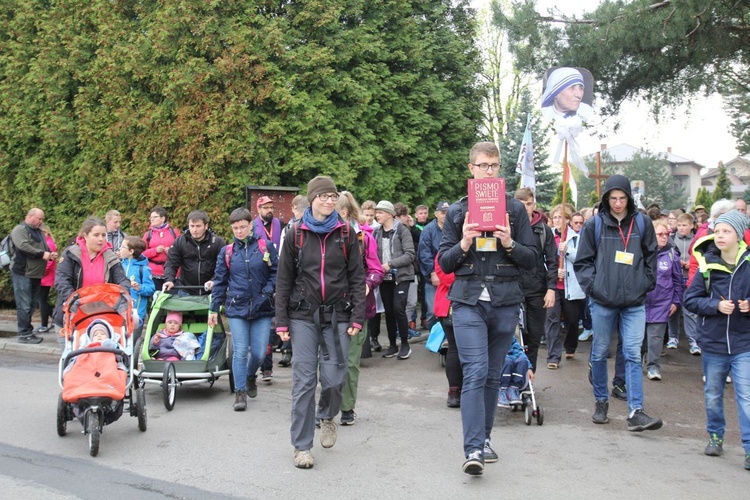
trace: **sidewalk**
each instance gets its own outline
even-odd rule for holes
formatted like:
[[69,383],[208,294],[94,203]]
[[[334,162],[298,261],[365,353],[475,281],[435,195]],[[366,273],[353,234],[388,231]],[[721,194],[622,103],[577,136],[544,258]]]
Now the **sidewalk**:
[[[17,323],[15,320],[15,310],[0,310],[0,353],[26,353],[60,358],[61,351],[57,343],[57,338],[53,332],[37,335],[44,339],[42,343],[38,344],[19,344],[17,341]],[[426,342],[429,332],[425,330],[418,330],[422,333],[419,337],[411,338],[408,342],[415,344]],[[387,331],[384,316],[381,325],[381,336]],[[38,320],[34,324],[38,324]]]

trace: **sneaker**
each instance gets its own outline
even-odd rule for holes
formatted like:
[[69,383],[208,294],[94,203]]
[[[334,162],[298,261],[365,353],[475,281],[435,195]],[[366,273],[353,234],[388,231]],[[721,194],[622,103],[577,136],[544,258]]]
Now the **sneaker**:
[[399,351],[398,347],[394,346],[389,346],[385,353],[383,355],[384,358],[391,358],[395,356]]
[[408,332],[408,338],[414,338],[419,337],[421,336],[421,332],[419,330],[413,329],[409,329]]
[[750,470],[750,452],[749,452],[745,454],[744,469],[746,470]]
[[596,401],[595,406],[595,412],[592,417],[592,421],[596,424],[605,424],[609,422],[607,415],[608,411],[608,401]]
[[616,398],[627,402],[627,392],[626,387],[624,383],[614,384],[612,390],[611,395]]
[[678,341],[679,340],[670,338],[667,343],[667,349],[677,349],[678,345]]
[[460,388],[456,387],[451,387],[448,392],[447,405],[450,408],[460,408]]
[[33,334],[28,334],[30,335],[19,336],[17,340],[18,343],[25,344],[38,344],[42,342],[44,340],[40,337],[37,337],[37,336]]
[[723,453],[723,438],[714,433],[709,434],[709,440],[707,445],[703,453],[708,456],[721,456]]
[[493,450],[490,439],[486,439],[484,444],[483,453],[484,463],[496,463],[499,459],[497,453]]
[[352,410],[348,410],[346,411],[342,411],[340,421],[341,425],[345,426],[354,425],[356,418],[356,413]]
[[272,370],[263,370],[262,373],[261,380],[265,382],[271,382],[273,378],[273,374]]
[[330,448],[334,446],[336,442],[337,436],[337,427],[333,419],[321,419],[321,435],[320,440],[322,448]]
[[628,431],[637,432],[645,430],[656,430],[662,427],[663,423],[661,419],[649,417],[642,409],[636,409],[632,416],[627,419],[628,423]]
[[40,326],[32,333],[36,333],[43,334],[48,333],[51,329],[50,327],[46,326]]
[[507,390],[507,394],[508,400],[510,405],[521,405],[523,402],[520,396],[518,388],[514,387],[509,387]]
[[313,468],[314,462],[311,452],[308,450],[299,450],[295,449],[293,454],[294,466],[298,468],[305,469]]
[[499,394],[497,406],[503,408],[510,408],[510,404],[507,393],[507,389],[503,388],[499,389]]
[[543,335],[540,340],[540,345],[545,345],[547,344],[546,337],[547,336]]
[[245,391],[240,390],[236,392],[235,399],[233,406],[234,411],[245,411],[247,407],[247,395]]
[[583,332],[579,335],[578,340],[581,341],[587,341],[591,339],[593,335],[593,331],[589,329],[590,330],[583,330]]
[[484,460],[481,450],[475,450],[470,452],[467,458],[462,467],[463,471],[467,474],[472,475],[482,475],[484,468]]
[[248,397],[253,398],[257,397],[258,390],[257,389],[257,385],[256,378],[254,377],[248,377],[246,384],[247,385],[246,392]]
[[660,373],[660,371],[656,368],[649,368],[647,371],[647,376],[649,380],[656,380],[658,381],[662,379]]
[[286,367],[290,366],[292,361],[292,356],[290,352],[284,352],[281,359],[278,363],[279,366]]
[[398,353],[397,358],[401,360],[407,359],[411,356],[412,351],[408,343],[402,343],[402,344]]
[[370,346],[372,351],[376,352],[380,352],[382,350],[382,346],[378,342],[377,338],[372,338],[370,341]]
[[732,383],[732,379],[730,375],[727,375],[726,379],[726,383],[728,384]]
[[693,355],[697,356],[702,354],[701,348],[694,344],[692,346],[691,344],[689,351],[691,355]]

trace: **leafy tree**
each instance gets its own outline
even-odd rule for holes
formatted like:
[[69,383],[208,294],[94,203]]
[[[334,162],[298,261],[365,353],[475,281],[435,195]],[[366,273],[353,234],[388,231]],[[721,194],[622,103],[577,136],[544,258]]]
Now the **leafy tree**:
[[591,191],[589,195],[588,204],[585,206],[591,207],[593,206],[600,201],[601,201],[601,197],[597,195],[596,191]]
[[554,13],[544,15],[537,12],[534,0],[515,1],[512,11],[506,13],[504,19],[509,28],[510,49],[516,57],[519,68],[541,74],[550,65],[570,65],[589,68],[596,73],[597,93],[604,98],[603,115],[616,115],[621,104],[629,98],[643,98],[651,103],[656,114],[662,106],[673,106],[704,93],[719,92],[724,96],[734,121],[733,128],[741,153],[750,153],[750,103],[748,62],[750,58],[750,31],[747,26],[750,15],[750,3],[730,0],[635,0],[627,2],[619,0],[604,0],[594,11],[578,17]]
[[686,195],[683,190],[678,188],[668,171],[666,158],[662,155],[653,155],[645,151],[640,151],[635,154],[630,162],[622,166],[622,174],[632,180],[642,180],[645,184],[645,193],[641,200],[644,206],[655,203],[662,207],[671,208],[684,206],[686,201]]
[[[563,198],[562,194],[562,190],[563,184],[561,180],[556,186],[555,195],[551,202],[550,206],[554,206],[561,203]],[[568,187],[565,194],[565,202],[571,204],[575,207],[577,207],[576,203],[572,198],[572,194],[570,189]]]
[[717,201],[721,199],[732,199],[732,196],[730,182],[727,176],[726,168],[723,163],[721,163],[718,170],[718,174],[716,186],[713,193],[713,202]]
[[192,208],[206,209],[220,233],[227,213],[244,202],[243,187],[247,184],[301,186],[318,173],[332,175],[340,188],[352,189],[359,198],[390,198],[412,204],[455,198],[464,193],[468,147],[480,137],[481,93],[474,74],[479,58],[474,42],[474,14],[467,1],[435,0],[323,0],[272,2],[265,0],[244,0],[163,2],[155,0],[73,0],[65,2],[42,0],[7,0],[0,3],[0,188],[6,194],[0,201],[0,211],[8,217],[0,224],[3,234],[33,206],[42,207],[59,241],[74,235],[84,217],[116,208],[123,213],[123,228],[133,235],[146,229],[148,210],[157,203],[165,206],[173,220],[182,221]]
[[705,207],[709,211],[711,206],[714,202],[713,197],[708,191],[706,187],[700,187],[697,193],[695,201],[694,206],[701,205]]

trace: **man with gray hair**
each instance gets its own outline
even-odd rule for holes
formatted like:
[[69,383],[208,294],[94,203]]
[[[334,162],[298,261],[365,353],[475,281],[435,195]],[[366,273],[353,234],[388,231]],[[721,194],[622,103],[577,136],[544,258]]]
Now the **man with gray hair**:
[[31,322],[35,306],[38,304],[41,284],[41,279],[45,273],[47,261],[57,259],[57,252],[52,252],[47,245],[45,238],[40,228],[44,219],[44,212],[37,208],[32,208],[27,214],[25,220],[14,228],[10,235],[11,241],[15,251],[10,268],[17,313],[18,335],[18,342],[26,344],[39,344],[43,339],[33,334],[33,328]]

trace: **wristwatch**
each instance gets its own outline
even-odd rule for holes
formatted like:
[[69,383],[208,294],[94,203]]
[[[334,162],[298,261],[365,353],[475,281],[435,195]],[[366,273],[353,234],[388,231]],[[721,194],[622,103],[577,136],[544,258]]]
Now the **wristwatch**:
[[506,252],[511,253],[516,248],[516,244],[515,240],[512,240],[511,243],[510,247],[504,247],[506,251]]

